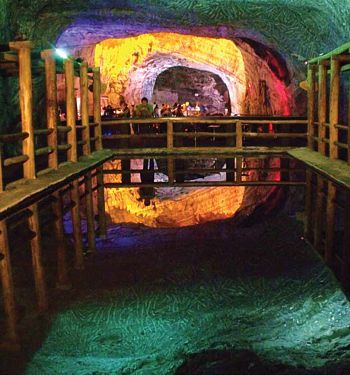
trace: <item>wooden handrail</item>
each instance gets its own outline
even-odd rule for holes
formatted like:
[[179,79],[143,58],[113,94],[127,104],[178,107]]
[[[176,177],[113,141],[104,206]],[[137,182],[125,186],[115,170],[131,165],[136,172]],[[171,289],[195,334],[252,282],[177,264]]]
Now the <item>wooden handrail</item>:
[[49,135],[53,133],[54,129],[50,128],[46,128],[48,129],[38,129],[34,130],[34,135],[36,136],[45,135]]
[[47,155],[53,152],[55,150],[51,147],[41,147],[43,148],[36,149],[35,152],[35,156]]
[[69,132],[73,129],[72,128],[71,126],[57,126],[57,128],[58,132],[62,133]]
[[57,148],[59,151],[67,151],[72,147],[71,144],[65,144],[63,145],[58,145]]
[[307,125],[307,119],[294,120],[296,119],[282,119],[280,120],[268,118],[264,120],[259,119],[255,120],[243,117],[241,118],[234,117],[230,118],[212,118],[206,117],[202,118],[194,117],[166,117],[162,118],[157,118],[141,119],[136,118],[124,119],[102,120],[102,126],[111,126],[121,124],[159,124],[166,123],[170,121],[174,123],[189,123],[193,124],[197,123],[208,124],[223,124],[221,125],[230,124],[234,124],[240,122],[243,124],[253,124],[260,125],[267,124],[265,125],[271,124],[279,126],[280,125]]
[[29,133],[25,132],[18,132],[20,133],[6,134],[0,135],[0,142],[5,143],[12,143],[21,140],[23,140],[29,137]]
[[27,155],[20,155],[13,157],[4,159],[3,164],[5,167],[14,166],[12,165],[22,164],[28,161],[29,160],[29,156]]

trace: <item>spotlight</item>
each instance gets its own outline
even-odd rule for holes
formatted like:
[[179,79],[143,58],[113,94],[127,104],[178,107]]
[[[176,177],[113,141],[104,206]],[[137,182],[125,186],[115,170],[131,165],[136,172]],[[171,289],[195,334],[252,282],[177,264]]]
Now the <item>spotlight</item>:
[[56,55],[57,55],[62,58],[65,59],[69,58],[68,57],[68,56],[67,52],[62,49],[58,48],[56,48]]

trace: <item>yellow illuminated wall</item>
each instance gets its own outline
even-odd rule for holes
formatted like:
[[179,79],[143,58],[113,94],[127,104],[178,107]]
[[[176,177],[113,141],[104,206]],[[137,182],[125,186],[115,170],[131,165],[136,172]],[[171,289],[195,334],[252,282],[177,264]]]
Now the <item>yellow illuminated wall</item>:
[[186,66],[208,71],[218,74],[228,87],[234,113],[240,113],[245,95],[246,85],[246,77],[244,63],[241,51],[232,41],[225,39],[219,39],[171,33],[156,33],[154,34],[145,34],[133,37],[118,39],[107,39],[97,44],[95,48],[95,66],[100,66],[101,70],[104,92],[108,97],[111,105],[115,106],[119,104],[120,95],[124,97],[128,103],[137,103],[144,95],[148,96],[152,94],[155,81],[158,75],[163,71],[174,66]]

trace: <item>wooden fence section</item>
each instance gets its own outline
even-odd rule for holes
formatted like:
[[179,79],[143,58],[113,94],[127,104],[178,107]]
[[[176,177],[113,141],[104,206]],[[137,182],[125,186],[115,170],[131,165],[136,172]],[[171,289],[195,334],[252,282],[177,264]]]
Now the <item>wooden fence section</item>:
[[[18,350],[21,344],[18,326],[18,311],[16,303],[15,287],[13,276],[12,251],[17,248],[13,238],[20,239],[15,235],[17,226],[21,224],[21,232],[20,241],[29,241],[32,255],[32,268],[37,301],[36,300],[38,314],[44,314],[49,306],[49,297],[47,283],[48,276],[45,271],[45,265],[43,261],[42,237],[41,235],[46,225],[50,227],[55,238],[57,271],[56,276],[56,287],[63,290],[71,288],[71,282],[69,277],[70,269],[68,262],[70,252],[74,251],[74,262],[73,267],[77,270],[84,269],[84,252],[95,252],[95,245],[96,233],[102,237],[106,237],[106,225],[104,197],[102,170],[101,166],[83,167],[83,170],[69,182],[66,178],[61,181],[58,177],[52,186],[60,186],[53,191],[49,186],[42,192],[37,199],[29,200],[26,206],[17,201],[17,209],[7,210],[2,201],[1,206],[0,233],[0,275],[3,292],[3,302],[5,314],[5,334],[1,336],[0,349],[13,350]],[[74,250],[68,244],[65,238],[64,217],[66,213],[70,214],[72,222]],[[44,210],[49,218],[43,225],[43,220],[38,218],[43,216]],[[86,233],[82,233],[82,221],[86,222]],[[83,240],[86,235],[87,247],[84,247]],[[34,192],[33,197],[39,194]]]
[[[107,177],[104,184],[105,188],[136,187],[178,187],[229,186],[305,186],[305,168],[299,163],[286,156],[274,156],[264,155],[249,157],[233,157],[229,154],[227,155],[221,155],[215,158],[215,163],[209,167],[202,166],[194,168],[186,163],[186,158],[179,156],[154,156],[153,161],[154,167],[150,169],[140,169],[140,167],[131,169],[125,169],[123,161],[128,160],[128,166],[132,165],[132,158],[128,159],[117,159],[106,164],[103,173]],[[213,158],[213,155],[200,155],[200,160]],[[198,157],[192,156],[191,160],[192,164]],[[206,176],[210,176],[210,180],[205,179]]]
[[[211,151],[215,150],[230,151],[263,147],[271,149],[280,150],[306,145],[307,137],[306,129],[308,120],[301,118],[296,119],[286,118],[263,118],[259,119],[243,118],[199,118],[181,117],[182,118],[121,119],[102,121],[103,141],[105,146],[121,153],[141,148],[145,152],[158,149],[169,153],[180,151],[184,152]],[[125,131],[125,124],[131,128]]]
[[306,204],[305,227],[305,235],[307,240],[319,253],[324,258],[326,262],[332,269],[345,287],[350,287],[350,239],[349,235],[350,231],[350,191],[338,185],[317,173],[308,170],[306,181]]
[[350,105],[349,94],[346,89],[349,80],[350,62],[350,43],[347,43],[331,52],[313,59],[308,62],[308,147],[312,150],[317,151],[333,160],[339,159],[350,163]]
[[[9,51],[0,52],[0,70],[10,75],[17,75],[19,80],[19,92],[21,119],[21,132],[0,135],[0,191],[4,191],[6,187],[6,176],[12,174],[12,182],[22,179],[34,179],[45,173],[58,169],[62,161],[77,162],[81,156],[89,156],[92,151],[101,150],[101,125],[100,116],[95,108],[100,108],[100,76],[98,68],[89,68],[86,62],[79,63],[69,58],[63,60],[57,57],[54,50],[45,50],[40,53],[33,51],[31,42],[27,41],[9,42]],[[46,109],[46,128],[37,128],[33,122],[33,98],[32,78],[33,74],[45,75]],[[67,122],[60,125],[58,114],[57,95],[57,74],[64,73],[65,79],[67,110]],[[81,121],[77,125],[76,98],[74,83],[77,76],[80,82],[81,112]],[[22,154],[9,157],[4,150],[4,145],[21,143]],[[89,82],[93,82],[94,114],[89,117]],[[22,166],[23,172],[18,171],[11,173],[13,166]]]

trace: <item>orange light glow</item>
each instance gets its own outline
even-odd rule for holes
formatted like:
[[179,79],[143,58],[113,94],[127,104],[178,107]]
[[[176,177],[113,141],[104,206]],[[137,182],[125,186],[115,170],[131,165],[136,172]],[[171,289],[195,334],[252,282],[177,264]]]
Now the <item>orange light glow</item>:
[[95,65],[101,67],[102,79],[105,85],[105,93],[108,97],[111,105],[118,105],[121,94],[129,103],[136,103],[144,96],[152,95],[155,81],[158,75],[163,71],[175,66],[185,66],[218,74],[223,80],[229,91],[234,112],[239,114],[245,97],[246,83],[246,73],[242,53],[232,40],[169,33],[156,33],[154,34],[145,34],[133,37],[118,39],[107,39],[97,44],[95,48]]

